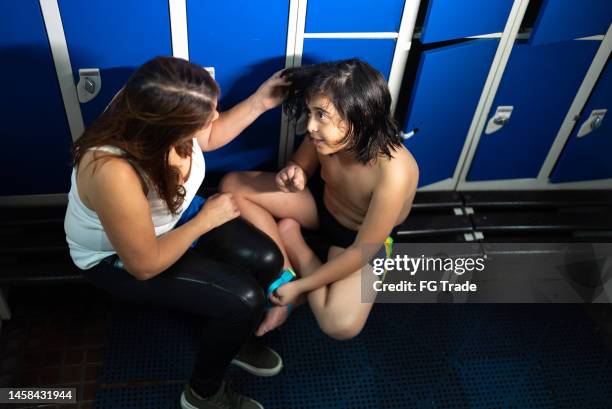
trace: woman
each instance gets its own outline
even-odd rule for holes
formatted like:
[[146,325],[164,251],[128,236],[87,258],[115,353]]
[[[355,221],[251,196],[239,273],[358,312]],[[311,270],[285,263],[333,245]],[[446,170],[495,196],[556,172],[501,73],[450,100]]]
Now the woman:
[[265,111],[281,104],[283,87],[287,84],[278,71],[251,96],[228,111],[220,114],[216,109],[219,87],[202,67],[177,58],[157,57],[139,68],[100,116],[74,144],[74,166],[65,223],[65,229],[72,259],[89,281],[112,294],[140,302],[164,306],[198,314],[204,318],[204,329],[199,354],[190,380],[181,397],[182,408],[261,408],[260,403],[227,390],[223,377],[225,369],[231,362],[257,375],[270,376],[279,372],[282,366],[280,356],[270,349],[247,341],[260,321],[266,302],[264,289],[277,279],[283,267],[283,256],[270,238],[240,218],[238,209],[231,194],[218,194],[204,200],[195,195],[204,178],[204,158],[202,152],[216,149],[228,143]]

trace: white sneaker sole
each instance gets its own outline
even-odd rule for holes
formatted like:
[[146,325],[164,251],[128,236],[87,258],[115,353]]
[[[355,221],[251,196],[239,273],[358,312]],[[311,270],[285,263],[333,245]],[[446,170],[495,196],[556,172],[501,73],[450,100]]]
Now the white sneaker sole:
[[283,363],[282,359],[278,353],[271,349],[270,350],[278,359],[278,365],[273,368],[265,369],[252,366],[244,362],[233,359],[230,363],[254,375],[264,377],[269,377],[277,375],[281,371],[283,367]]
[[183,391],[181,394],[181,401],[180,399],[181,407],[183,409],[200,409],[190,404],[187,400]]
[[[188,402],[185,396],[185,392],[182,392],[181,395],[181,401],[180,399],[181,407],[183,409],[199,409],[198,407],[194,406]],[[261,409],[265,408],[258,402],[254,400],[247,397],[244,397],[244,399],[248,399],[248,400],[256,405]]]

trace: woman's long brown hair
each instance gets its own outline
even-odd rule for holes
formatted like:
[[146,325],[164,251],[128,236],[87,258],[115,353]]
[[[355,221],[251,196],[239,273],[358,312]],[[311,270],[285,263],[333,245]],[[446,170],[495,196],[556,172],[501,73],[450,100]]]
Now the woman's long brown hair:
[[119,92],[107,108],[73,145],[73,164],[78,165],[83,156],[90,148],[106,145],[116,146],[126,152],[125,157],[140,167],[144,172],[148,181],[143,181],[145,189],[152,188],[156,190],[160,198],[166,202],[170,211],[175,214],[182,204],[185,196],[185,189],[180,183],[180,169],[169,164],[168,157],[173,146],[181,157],[186,157],[192,154],[192,141],[182,142],[188,137],[196,133],[210,122],[219,90],[218,86],[208,73],[202,67],[177,58],[169,57],[157,57],[143,64],[130,78],[123,89]]

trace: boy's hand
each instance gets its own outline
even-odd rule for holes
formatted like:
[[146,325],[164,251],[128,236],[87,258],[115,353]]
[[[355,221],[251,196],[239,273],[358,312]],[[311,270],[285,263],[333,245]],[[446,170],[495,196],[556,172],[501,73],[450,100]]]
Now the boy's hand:
[[305,173],[301,167],[297,165],[293,164],[286,167],[279,171],[276,177],[276,183],[279,189],[284,192],[295,192],[302,191],[305,187],[306,181],[306,177]]
[[288,283],[281,286],[270,295],[270,301],[277,305],[282,306],[289,304],[295,305],[296,302],[301,293],[299,286],[296,281],[292,281]]

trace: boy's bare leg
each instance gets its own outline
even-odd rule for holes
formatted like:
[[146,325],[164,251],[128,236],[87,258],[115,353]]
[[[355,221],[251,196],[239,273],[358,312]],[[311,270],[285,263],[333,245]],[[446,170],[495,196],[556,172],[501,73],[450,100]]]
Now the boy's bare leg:
[[292,218],[305,227],[311,229],[316,229],[318,225],[316,206],[312,195],[308,189],[293,193],[287,193],[280,191],[276,185],[274,173],[251,171],[246,172],[231,172],[222,179],[220,186],[221,192],[232,192],[242,216],[268,235],[273,239],[285,257],[285,267],[291,267],[279,233],[277,223],[275,219]]
[[[280,236],[275,218],[283,218],[290,217],[297,220],[308,228],[315,229],[318,225],[318,221],[315,202],[309,190],[292,193],[286,193],[279,190],[276,185],[274,173],[260,172],[232,172],[225,176],[221,182],[220,187],[221,192],[232,192],[242,216],[268,235],[278,246],[284,257],[284,268],[292,268],[290,261]],[[255,333],[258,337],[282,324],[289,315],[287,307],[272,307]]]
[[[336,339],[349,339],[357,335],[363,327],[371,310],[373,302],[362,302],[362,270],[358,270],[347,277],[331,284],[312,291],[308,294],[307,299],[321,329],[329,336]],[[299,224],[292,220],[280,220],[279,228],[289,259],[301,276],[306,276],[312,273],[322,264],[306,243],[301,233]],[[370,265],[366,265],[363,269],[363,273],[368,280],[363,286],[368,293],[364,295],[364,299],[373,301],[376,297],[372,285],[376,278],[372,273]],[[337,257],[344,249],[337,247],[331,247],[327,259]]]

